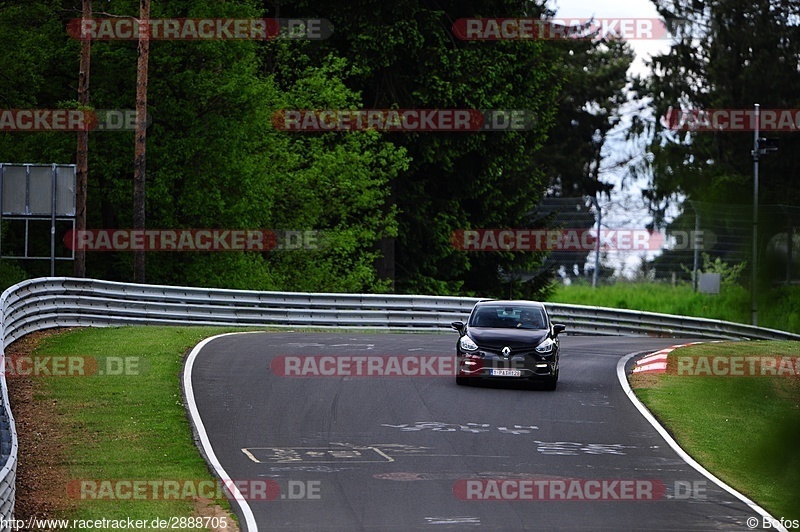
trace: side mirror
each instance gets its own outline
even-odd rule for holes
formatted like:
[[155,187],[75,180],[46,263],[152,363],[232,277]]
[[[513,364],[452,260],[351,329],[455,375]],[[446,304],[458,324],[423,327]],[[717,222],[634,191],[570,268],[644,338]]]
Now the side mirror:
[[562,324],[554,324],[553,327],[553,332],[554,336],[558,336],[561,333],[565,331],[566,327],[566,325]]
[[459,332],[459,333],[462,337],[464,335],[464,331],[465,325],[463,322],[459,321],[455,321],[451,323],[451,328]]

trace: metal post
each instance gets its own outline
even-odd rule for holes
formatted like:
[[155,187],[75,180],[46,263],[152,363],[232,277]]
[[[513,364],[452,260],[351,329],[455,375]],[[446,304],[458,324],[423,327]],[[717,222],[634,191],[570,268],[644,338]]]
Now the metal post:
[[791,211],[786,206],[781,206],[781,209],[785,217],[786,229],[786,273],[785,282],[787,286],[791,285],[792,279],[793,238],[794,232],[794,219]]
[[25,215],[28,216],[31,214],[30,207],[30,184],[31,164],[25,164],[26,173],[25,192]]
[[50,253],[51,273],[51,277],[55,277],[55,235],[56,231],[57,187],[57,166],[54,162],[52,166],[51,209],[51,217],[50,240],[51,248]]
[[755,111],[754,116],[755,120],[753,158],[754,164],[753,221],[752,265],[751,282],[751,324],[757,326],[757,300],[756,296],[758,248],[758,233],[757,229],[758,221],[758,190],[759,168],[759,135],[760,123],[759,103],[754,104]]
[[786,284],[790,285],[792,281],[792,270],[793,240],[794,228],[790,220],[787,230],[787,256],[786,279]]
[[4,198],[3,194],[5,173],[5,165],[0,162],[0,257],[2,257],[2,233],[3,211],[3,204]]
[[694,207],[695,213],[695,232],[693,242],[693,291],[697,293],[699,278],[698,280],[699,260],[699,244],[698,246],[700,227],[700,215]]
[[592,286],[595,287],[597,286],[600,263],[599,260],[600,255],[601,237],[601,230],[602,210],[596,197],[594,197],[593,200],[598,212],[597,231],[596,239],[595,260],[595,269],[594,267]]
[[31,213],[30,208],[30,178],[31,168],[30,164],[25,164],[26,172],[25,197],[25,243],[24,258],[28,258],[29,242],[29,217]]

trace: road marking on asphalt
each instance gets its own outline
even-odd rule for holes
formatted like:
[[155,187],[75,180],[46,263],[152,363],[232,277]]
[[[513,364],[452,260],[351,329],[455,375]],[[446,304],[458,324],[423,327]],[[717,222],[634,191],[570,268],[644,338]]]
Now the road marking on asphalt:
[[451,525],[462,524],[481,525],[480,517],[460,517],[425,517],[426,524],[435,525]]
[[[404,432],[413,432],[426,430],[430,430],[436,432],[463,432],[476,433],[490,432],[492,428],[490,424],[482,423],[473,423],[457,424],[432,421],[419,421],[412,423],[408,423],[396,425],[390,424],[382,424],[380,426],[399,429]],[[528,434],[533,430],[538,430],[539,426],[523,425],[513,425],[513,427],[503,426],[495,428],[502,433],[518,435],[523,434]]]
[[295,342],[291,342],[286,344],[287,346],[300,348],[313,347],[325,347],[325,344],[317,343],[305,343]]
[[340,344],[332,344],[328,347],[363,347],[367,348],[364,350],[372,350],[375,344],[371,344],[351,343],[344,343]]
[[603,454],[618,455],[626,455],[623,449],[636,448],[633,446],[628,446],[620,444],[607,444],[591,443],[587,444],[572,442],[552,442],[534,441],[537,445],[537,451],[546,455],[553,455],[574,456],[582,454],[597,455]]
[[343,442],[332,442],[328,445],[335,446],[339,446],[343,448],[356,449],[375,448],[379,449],[384,453],[391,456],[400,455],[415,455],[424,454],[435,449],[432,447],[411,445],[407,444],[389,443],[375,443],[367,445],[361,445]]
[[332,442],[331,445],[339,445],[354,449],[371,448],[376,448],[381,450],[385,454],[391,457],[431,457],[482,458],[501,458],[506,459],[511,457],[506,455],[488,455],[482,454],[478,455],[456,454],[448,454],[436,453],[434,447],[408,445],[407,444],[385,443],[376,443],[365,446],[361,446],[354,444],[346,443]]
[[401,481],[405,482],[410,481],[432,481],[453,480],[476,479],[488,479],[492,480],[509,479],[524,479],[526,480],[539,478],[548,480],[559,479],[563,478],[567,481],[566,477],[556,477],[535,473],[497,472],[482,472],[472,475],[467,476],[462,472],[393,472],[391,473],[384,473],[374,474],[373,478],[381,480]]
[[300,466],[284,466],[270,467],[270,471],[277,474],[267,475],[256,475],[259,476],[282,476],[276,473],[297,472],[330,473],[336,473],[354,469],[349,467],[332,467],[324,465],[308,466],[298,465]]
[[243,453],[255,463],[301,463],[308,464],[333,463],[337,464],[348,463],[379,463],[394,462],[393,458],[376,447],[361,447],[357,449],[351,449],[340,447],[251,447],[241,449]]

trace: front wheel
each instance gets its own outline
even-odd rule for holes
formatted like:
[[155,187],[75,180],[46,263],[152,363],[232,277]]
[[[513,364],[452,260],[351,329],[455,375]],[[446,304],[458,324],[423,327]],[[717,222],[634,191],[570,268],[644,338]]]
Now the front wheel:
[[463,386],[465,385],[469,385],[471,381],[469,377],[464,377],[456,376],[456,384],[459,385]]
[[548,379],[544,382],[544,389],[547,390],[552,391],[556,389],[558,381],[558,376],[559,372],[557,369],[554,375],[554,376]]

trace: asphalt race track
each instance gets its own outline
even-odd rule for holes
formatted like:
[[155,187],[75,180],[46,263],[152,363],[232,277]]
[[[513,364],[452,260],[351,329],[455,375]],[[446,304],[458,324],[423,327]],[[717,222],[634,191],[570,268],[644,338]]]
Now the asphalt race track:
[[190,367],[191,390],[213,454],[229,477],[237,482],[268,481],[270,495],[241,492],[248,501],[242,506],[232,503],[244,529],[249,511],[259,530],[616,530],[750,530],[745,521],[760,515],[685,463],[629,401],[617,380],[616,365],[624,355],[683,343],[683,339],[563,336],[560,380],[556,392],[507,385],[458,387],[452,377],[430,376],[408,377],[288,377],[271,372],[270,364],[277,355],[415,355],[453,355],[457,334],[389,334],[277,332],[230,335],[214,339],[199,350]]

